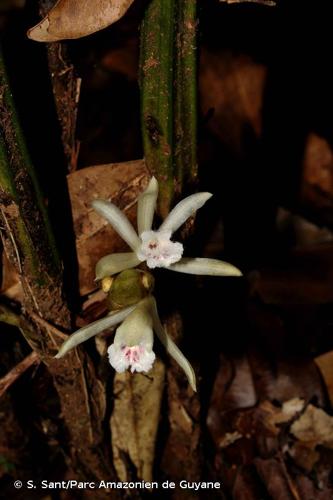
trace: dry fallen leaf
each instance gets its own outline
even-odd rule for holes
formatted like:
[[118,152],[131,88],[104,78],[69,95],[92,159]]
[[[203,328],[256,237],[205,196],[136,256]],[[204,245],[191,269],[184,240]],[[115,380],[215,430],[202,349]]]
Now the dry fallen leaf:
[[281,305],[300,304],[317,304],[328,303],[333,300],[333,289],[332,285],[333,275],[333,268],[332,264],[333,260],[333,246],[332,242],[317,244],[300,248],[295,248],[280,266],[262,268],[260,274],[257,289],[260,296],[266,304],[277,304]]
[[76,39],[93,33],[105,28],[120,19],[126,12],[134,0],[59,0],[42,21],[28,31],[28,37],[36,41],[47,42],[51,42],[66,39]]
[[285,500],[301,500],[293,479],[290,475],[285,465],[282,461],[275,458],[261,459],[263,458],[255,458],[254,463],[255,467],[262,481],[265,485],[269,494],[269,498]]
[[128,372],[116,373],[114,381],[114,393],[115,401],[110,423],[111,425],[113,460],[118,477],[123,481],[131,480],[131,470],[134,464],[136,471],[136,477],[151,482],[155,443],[159,420],[161,402],[164,384],[165,372],[164,364],[160,360],[156,360],[152,369],[148,375],[137,373],[132,374]]
[[147,185],[150,176],[143,160],[88,167],[74,172],[67,177],[71,202],[79,269],[80,295],[86,295],[96,289],[95,276],[95,265],[100,258],[108,253],[128,251],[128,247],[108,223],[91,208],[91,202],[97,198],[105,199],[111,201],[119,207],[135,226],[137,197]]
[[330,400],[330,401],[333,406],[333,350],[323,354],[315,358],[314,361],[318,367],[321,373],[325,383]]
[[229,360],[221,356],[221,364],[215,380],[207,418],[207,425],[216,446],[220,446],[220,443],[224,441],[228,429],[224,425],[225,414],[230,411],[253,407],[257,401],[257,396],[253,378],[248,360],[246,356],[239,358]]
[[222,144],[226,144],[235,152],[241,152],[244,147],[244,130],[248,129],[252,131],[254,136],[260,137],[262,130],[262,107],[267,71],[263,64],[257,64],[251,57],[243,55],[236,57],[227,51],[214,53],[202,47],[200,58],[200,67],[199,82],[201,111],[207,117],[212,109],[213,113],[207,122],[207,127],[214,135],[218,137]]
[[333,241],[333,233],[328,227],[321,227],[311,222],[305,218],[295,214],[279,206],[277,213],[276,222],[279,233],[287,239],[292,239],[292,244],[298,247],[311,246]]
[[221,439],[219,443],[219,447],[221,448],[225,448],[232,444],[243,437],[243,435],[237,431],[233,431],[235,432],[227,432]]
[[303,170],[303,177],[300,192],[300,201],[307,214],[312,216],[321,225],[327,225],[331,228],[332,222],[333,194],[333,148],[327,140],[311,132],[307,138],[304,151]]
[[318,445],[322,445],[333,450],[333,417],[329,415],[321,409],[309,404],[307,407],[305,412],[291,425],[291,433],[306,446],[313,449]]
[[[165,437],[165,442],[160,467],[165,477],[170,477],[177,484],[180,480],[184,479],[184,471],[186,471],[186,480],[193,481],[200,477],[202,466],[201,432],[200,421],[200,403],[197,392],[195,394],[187,383],[184,384],[184,374],[176,362],[172,360],[167,371],[167,411],[169,426],[168,431]],[[171,338],[179,345],[183,335],[183,324],[181,315],[175,312],[171,314],[165,319],[164,326]],[[174,497],[181,500],[194,497],[185,495],[178,494]]]
[[309,447],[301,441],[297,441],[288,447],[288,454],[292,457],[294,462],[300,467],[304,468],[308,472],[312,471],[315,465],[320,459],[320,454],[314,449]]
[[11,300],[13,300],[21,304],[23,300],[23,290],[19,275],[18,274],[13,266],[9,261],[7,255],[3,250],[2,255],[2,277],[0,289],[0,294],[5,296]]
[[303,166],[303,184],[302,189],[305,189],[305,185],[323,193],[332,198],[333,190],[333,151],[331,146],[328,141],[314,133],[310,133],[307,139],[305,146]]
[[259,414],[262,421],[262,425],[273,434],[279,434],[279,424],[283,424],[290,421],[303,409],[304,405],[304,400],[297,398],[293,398],[283,403],[281,408],[276,407],[268,400],[264,401],[259,405],[258,410],[258,416]]

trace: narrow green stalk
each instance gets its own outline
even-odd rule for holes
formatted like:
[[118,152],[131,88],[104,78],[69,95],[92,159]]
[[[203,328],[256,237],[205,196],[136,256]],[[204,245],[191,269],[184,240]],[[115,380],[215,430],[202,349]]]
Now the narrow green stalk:
[[174,34],[175,0],[152,0],[146,10],[141,30],[141,90],[143,143],[145,159],[150,170],[156,177],[160,185],[159,208],[160,215],[164,216],[168,213],[174,190],[173,153],[173,82]]
[[197,86],[196,63],[196,0],[152,0],[146,11],[141,31],[141,83],[142,129],[145,160],[149,169],[157,178],[160,184],[159,211],[161,216],[165,216],[168,212],[175,193],[181,194],[183,182],[193,183],[197,174],[197,161],[196,157],[197,139]]
[[176,52],[175,53],[175,84],[174,105],[175,137],[174,141],[175,149],[175,175],[180,186],[185,182],[190,184],[195,181],[197,174],[197,62],[196,39],[197,13],[196,0],[178,0],[177,19]]

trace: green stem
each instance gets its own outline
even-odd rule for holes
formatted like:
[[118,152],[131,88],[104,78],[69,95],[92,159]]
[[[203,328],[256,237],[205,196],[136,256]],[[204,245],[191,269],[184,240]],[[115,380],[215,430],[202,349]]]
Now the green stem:
[[174,141],[175,147],[175,174],[181,189],[184,183],[191,184],[195,181],[197,174],[197,65],[196,42],[197,11],[196,0],[178,0],[176,49],[175,66],[176,70],[175,75],[175,100],[174,105],[175,113],[175,137]]
[[47,319],[57,324],[69,327],[69,317],[62,298],[62,269],[51,230],[42,196],[35,173],[25,142],[15,108],[1,51],[0,52],[0,213],[3,228],[2,237],[5,250],[19,273],[25,290],[26,307],[31,308]]
[[196,145],[197,125],[197,86],[196,63],[196,0],[152,0],[146,11],[141,31],[141,91],[143,144],[146,163],[151,172],[157,177],[160,186],[159,213],[163,217],[168,213],[175,193],[180,194],[184,183],[194,183],[197,174]]
[[173,153],[173,80],[174,34],[175,0],[152,0],[146,10],[141,30],[141,91],[143,144],[146,163],[151,172],[156,176],[160,186],[159,209],[160,215],[164,216],[168,213],[174,190]]

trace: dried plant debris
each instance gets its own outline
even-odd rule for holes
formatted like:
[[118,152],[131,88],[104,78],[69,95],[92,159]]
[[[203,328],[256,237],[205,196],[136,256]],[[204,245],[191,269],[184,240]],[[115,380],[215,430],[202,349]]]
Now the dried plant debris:
[[314,448],[319,445],[322,445],[333,450],[333,417],[329,415],[323,410],[314,406],[310,403],[303,414],[291,425],[291,433],[306,446],[310,448]]
[[[265,357],[250,352],[247,357],[227,358],[223,357],[215,382],[207,417],[207,426],[215,446],[215,465],[216,471],[233,498],[248,499],[266,498],[281,499],[293,499],[314,498],[305,496],[304,491],[318,492],[318,498],[327,499],[332,498],[333,488],[330,472],[333,464],[333,418],[325,411],[327,402],[323,385],[316,366],[313,361],[290,361],[276,359],[270,362],[267,353]],[[250,388],[249,393],[253,395],[246,399],[246,388]],[[275,336],[275,330],[269,332]],[[316,401],[316,407],[311,401]]]
[[[170,429],[163,453],[162,462],[161,466],[164,473],[176,481],[182,480],[184,476],[184,469],[187,474],[187,480],[195,480],[200,477],[203,463],[202,450],[200,444],[202,438],[200,424],[200,401],[196,394],[192,392],[189,388],[184,386],[181,380],[181,375],[178,369],[173,363],[167,373],[168,387],[168,416]],[[187,498],[183,497],[179,494],[179,498]],[[168,325],[170,329],[170,321]]]
[[331,144],[325,139],[314,133],[309,133],[306,140],[303,164],[303,175],[300,195],[302,204],[306,209],[308,213],[310,212],[315,218],[323,224],[328,224],[332,227],[333,190],[333,150]]
[[333,407],[333,351],[329,351],[315,358],[314,360],[319,369],[324,380],[330,401]]
[[333,273],[333,245],[331,241],[324,243],[300,247],[293,249],[288,258],[275,267],[262,268],[260,272],[260,277],[257,288],[260,296],[265,303],[278,305],[303,304],[319,304],[328,303],[333,301],[333,289],[332,285]]
[[22,303],[23,299],[23,291],[22,286],[19,275],[13,265],[9,261],[4,250],[2,253],[2,278],[1,283],[0,294],[6,297],[11,300]]
[[126,12],[134,0],[92,0],[88,1],[84,0],[59,0],[55,5],[42,20],[42,21],[28,31],[28,37],[36,41],[45,42],[52,42],[67,39],[76,39],[94,33],[107,27],[119,20]]
[[127,246],[108,223],[104,221],[91,207],[91,202],[98,197],[113,201],[122,209],[133,223],[135,219],[135,206],[139,194],[148,183],[149,174],[143,159],[134,161],[88,167],[75,172],[67,176],[71,203],[79,267],[80,295],[86,295],[96,289],[95,276],[95,264],[104,254],[127,250]]
[[[252,409],[229,412],[225,419],[225,428],[229,425],[229,430],[221,437],[216,457],[216,464],[226,486],[232,489],[235,498],[257,498],[253,492],[259,489],[263,496],[263,486],[272,499],[304,499],[302,492],[306,489],[319,490],[325,499],[331,498],[333,491],[330,474],[332,467],[333,418],[321,409],[309,404],[304,410],[304,401],[296,398],[285,402],[280,408],[269,401],[264,401],[258,406]],[[252,479],[245,482],[245,477]]]
[[[210,110],[215,110],[207,122],[208,129],[219,138],[222,144],[226,144],[236,152],[244,151],[244,127],[249,127],[254,135],[259,138],[262,132],[262,105],[266,81],[267,69],[263,64],[259,64],[249,56],[243,54],[236,57],[227,51],[221,52],[212,52],[202,46],[200,57],[200,71],[199,75],[200,103],[202,113],[208,117]],[[230,112],[230,104],[235,111],[231,116]]]
[[237,409],[253,407],[257,401],[257,396],[251,371],[247,357],[229,360],[221,356],[221,364],[215,380],[209,409],[207,417],[207,425],[210,432],[215,443],[218,447],[222,446],[226,439],[226,430],[224,422],[224,417],[227,412]]
[[276,223],[278,230],[281,236],[285,236],[293,246],[302,247],[307,247],[317,245],[322,243],[331,242],[333,239],[333,233],[328,227],[320,227],[301,216],[295,214],[281,207],[278,208]]
[[146,481],[151,481],[156,437],[160,415],[160,408],[164,384],[165,369],[163,363],[158,359],[148,376],[139,372],[134,375],[127,372],[116,374],[114,381],[114,389],[115,401],[110,423],[112,436],[113,462],[119,478],[123,481],[133,480],[133,465],[135,470],[135,476]]

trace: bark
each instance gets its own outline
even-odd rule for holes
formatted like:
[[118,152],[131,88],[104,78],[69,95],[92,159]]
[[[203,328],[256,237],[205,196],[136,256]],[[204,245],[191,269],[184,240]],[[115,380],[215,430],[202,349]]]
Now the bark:
[[[80,91],[81,81],[76,72],[69,55],[66,43],[60,42],[54,42],[46,44],[47,48],[48,63],[57,115],[61,129],[61,136],[64,152],[67,162],[69,171],[71,172],[76,170],[79,148],[79,144],[75,137],[77,115]],[[55,0],[39,0],[40,10],[41,17],[44,17],[55,4]]]

